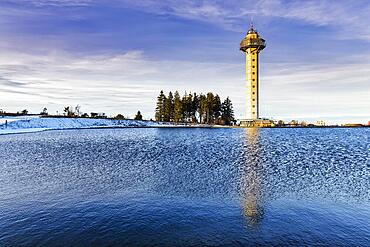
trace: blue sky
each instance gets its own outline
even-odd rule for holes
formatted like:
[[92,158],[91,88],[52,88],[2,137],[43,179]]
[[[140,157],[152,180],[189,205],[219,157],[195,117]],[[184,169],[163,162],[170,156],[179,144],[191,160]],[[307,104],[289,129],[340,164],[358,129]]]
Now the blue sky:
[[245,106],[245,89],[244,56],[239,50],[239,43],[248,29],[251,17],[260,35],[267,40],[267,47],[261,54],[260,76],[261,94],[261,116],[279,119],[325,120],[330,123],[353,122],[368,122],[370,118],[370,2],[366,0],[346,1],[284,1],[280,0],[248,1],[177,1],[167,0],[161,1],[93,0],[1,0],[0,8],[0,110],[17,111],[26,108],[33,112],[40,112],[45,105],[52,114],[68,105],[80,105],[83,112],[105,112],[111,115],[119,113],[133,117],[137,110],[141,110],[146,118],[153,118],[156,97],[161,89],[167,92],[171,90],[205,92],[212,91],[224,98],[230,95],[237,117],[243,117]]

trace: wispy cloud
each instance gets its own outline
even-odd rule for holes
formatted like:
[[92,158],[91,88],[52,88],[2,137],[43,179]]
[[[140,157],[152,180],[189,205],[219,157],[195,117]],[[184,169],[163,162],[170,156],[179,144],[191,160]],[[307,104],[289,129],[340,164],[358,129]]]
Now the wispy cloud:
[[323,118],[331,116],[342,117],[346,115],[356,115],[363,116],[365,120],[370,117],[368,110],[370,106],[370,83],[368,75],[370,74],[370,55],[365,63],[334,65],[294,64],[266,64],[266,66],[273,68],[261,75],[263,91],[262,95],[263,107],[266,114],[282,118],[312,116]]
[[41,7],[44,6],[87,6],[92,4],[96,2],[96,0],[4,0],[5,4],[6,3],[20,4],[25,5],[25,4],[32,5]]
[[[116,55],[100,55],[78,56],[66,53],[57,53],[43,56],[16,53],[0,55],[0,84],[3,89],[0,93],[0,104],[6,105],[16,111],[15,106],[19,108],[20,100],[34,112],[46,105],[53,111],[59,110],[64,105],[82,105],[85,111],[104,111],[112,114],[121,112],[132,116],[139,108],[148,117],[153,117],[155,105],[155,99],[160,89],[167,91],[177,89],[182,93],[188,90],[205,93],[211,91],[218,93],[223,97],[230,96],[234,104],[238,117],[242,117],[245,107],[244,78],[243,67],[241,63],[207,63],[161,60],[155,60],[148,58],[140,51],[132,51]],[[265,64],[261,66],[272,68],[261,73],[261,104],[262,116],[273,116],[277,118],[287,118],[291,116],[314,116],[319,117],[332,116],[339,117],[345,113],[355,115],[364,115],[370,105],[368,94],[370,87],[368,76],[370,72],[370,54],[364,63],[320,66],[313,64],[291,64],[287,63]],[[10,55],[14,59],[10,61],[6,58]],[[16,104],[12,106],[14,99]]]
[[259,21],[266,22],[268,18],[282,18],[300,21],[318,26],[329,26],[335,29],[339,38],[357,38],[366,40],[370,40],[369,19],[370,5],[368,1],[341,1],[319,0],[302,1],[298,0],[289,1],[277,0],[255,0],[240,1],[232,0],[227,2],[214,0],[197,1],[193,0],[186,1],[166,0],[162,1],[148,0],[143,1],[115,0],[123,6],[135,8],[142,11],[150,12],[154,14],[171,15],[212,23],[233,30],[244,30],[246,21],[247,23],[253,17]]
[[[222,91],[230,77],[230,73],[226,72],[235,65],[221,64],[208,64],[178,61],[158,61],[145,58],[141,51],[131,51],[122,54],[114,55],[103,55],[75,56],[65,53],[56,53],[49,55],[33,55],[21,53],[8,53],[0,55],[0,84],[3,89],[0,93],[0,103],[9,107],[9,110],[15,110],[22,103],[26,106],[31,106],[30,110],[36,111],[48,103],[60,107],[64,105],[83,105],[86,111],[93,111],[99,109],[113,114],[119,112],[133,115],[139,108],[148,116],[153,117],[155,99],[160,89],[167,91],[177,89],[182,93],[188,90],[202,92],[215,91],[213,87],[217,87],[219,92],[231,92],[230,90]],[[208,76],[211,74],[215,75],[216,80]],[[183,68],[182,72],[176,69]],[[12,60],[6,59],[12,56]],[[53,108],[54,111],[59,109]],[[229,84],[226,88],[230,88]]]
[[[309,0],[305,1],[295,0],[290,1],[276,0],[248,0],[242,1],[232,0],[228,1],[212,0],[199,1],[195,0],[182,1],[176,0],[143,0],[139,1],[125,0],[20,0],[6,0],[5,3],[12,3],[18,6],[31,5],[39,7],[82,7],[97,6],[105,4],[119,8],[131,8],[140,11],[158,15],[173,16],[210,23],[227,29],[239,31],[244,31],[248,22],[253,17],[258,21],[262,23],[270,22],[275,18],[300,21],[309,24],[317,26],[326,26],[332,28],[338,38],[370,40],[369,18],[370,6],[368,0],[352,0],[344,1],[322,0]],[[22,10],[11,8],[8,6],[5,12],[17,14],[21,14]]]

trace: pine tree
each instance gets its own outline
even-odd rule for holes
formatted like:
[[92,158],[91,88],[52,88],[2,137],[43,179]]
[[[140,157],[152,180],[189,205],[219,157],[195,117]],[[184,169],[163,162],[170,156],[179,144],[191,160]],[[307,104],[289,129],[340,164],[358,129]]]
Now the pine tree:
[[160,94],[157,98],[157,102],[156,106],[155,117],[156,121],[164,121],[164,106],[166,99],[165,95],[164,94],[162,89],[160,92]]
[[142,120],[142,116],[140,111],[138,111],[134,119],[135,120]]
[[221,109],[221,117],[224,122],[226,125],[230,125],[234,120],[234,113],[232,103],[228,96],[222,104]]
[[41,115],[48,115],[47,109],[45,106],[40,114]]
[[191,111],[191,116],[194,122],[197,122],[196,113],[198,108],[199,102],[199,98],[196,93],[194,93],[192,102]]
[[197,108],[198,112],[200,121],[199,121],[200,123],[204,123],[206,118],[206,109],[207,105],[206,100],[206,96],[202,94],[200,94],[198,101],[198,110]]
[[191,121],[192,111],[192,98],[193,98],[191,93],[187,94],[186,91],[184,97],[183,95],[182,103],[183,111],[183,115],[185,122],[189,122]]
[[212,107],[213,108],[212,110],[213,116],[212,116],[216,124],[217,123],[219,122],[219,119],[221,115],[221,102],[220,98],[216,93],[216,97],[215,95]]
[[178,123],[183,121],[183,115],[182,102],[179,94],[177,90],[174,95],[174,121]]
[[118,114],[113,118],[119,120],[124,120],[125,118],[122,114]]
[[215,101],[213,93],[209,92],[206,97],[206,123],[208,124],[212,123],[214,118],[214,114],[213,109],[214,111],[214,105]]
[[188,106],[187,97],[187,93],[186,90],[183,96],[181,101],[182,103],[182,109],[183,121],[186,122],[188,115]]
[[232,104],[229,97],[221,104],[221,100],[218,94],[214,95],[211,91],[205,95],[203,94],[198,95],[185,92],[184,96],[181,98],[177,90],[174,95],[170,91],[167,97],[164,94],[162,90],[157,98],[157,104],[155,117],[157,121],[184,122],[198,122],[197,116],[199,119],[199,123],[216,124],[223,122],[226,124],[231,124],[234,120],[234,114]]
[[164,105],[164,121],[168,122],[173,121],[174,115],[174,99],[171,91],[170,91],[168,96],[165,100]]

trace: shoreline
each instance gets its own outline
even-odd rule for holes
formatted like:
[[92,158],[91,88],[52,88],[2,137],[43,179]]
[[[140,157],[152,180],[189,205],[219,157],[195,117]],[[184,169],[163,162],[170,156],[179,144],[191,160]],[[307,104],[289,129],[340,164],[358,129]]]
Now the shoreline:
[[123,120],[106,119],[86,118],[55,118],[35,116],[25,116],[23,117],[14,117],[2,118],[0,122],[0,135],[32,133],[53,130],[66,130],[89,129],[100,129],[137,128],[231,128],[236,129],[241,128],[245,129],[256,128],[311,128],[363,128],[370,127],[365,125],[360,126],[356,125],[350,126],[271,126],[257,127],[235,126],[199,124],[185,123],[161,122],[142,120],[133,120],[129,119]]
[[218,129],[222,128],[237,129],[252,129],[256,128],[261,129],[306,129],[341,128],[339,129],[356,128],[369,128],[370,126],[361,126],[363,127],[355,126],[331,126],[309,127],[303,127],[299,126],[295,127],[252,127],[230,126],[196,126],[186,125],[188,126],[181,125],[177,125],[179,126],[173,125],[175,126],[97,126],[91,127],[69,128],[39,128],[17,129],[10,129],[10,131],[3,131],[4,129],[0,129],[0,136],[5,135],[10,135],[25,134],[42,132],[51,131],[62,131],[67,130],[65,131],[76,130],[83,130],[106,129],[130,129],[134,128],[143,129],[148,128],[146,129],[159,128],[195,128]]

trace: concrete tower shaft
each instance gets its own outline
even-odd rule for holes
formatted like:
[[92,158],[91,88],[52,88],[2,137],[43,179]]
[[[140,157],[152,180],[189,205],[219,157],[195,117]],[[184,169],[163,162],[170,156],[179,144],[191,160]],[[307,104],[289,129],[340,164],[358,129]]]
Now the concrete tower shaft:
[[259,57],[259,52],[265,48],[265,40],[258,35],[257,31],[252,28],[251,27],[245,38],[241,41],[240,46],[240,50],[246,53],[246,80],[247,84],[246,99],[247,107],[246,114],[246,118],[250,120],[255,120],[259,119]]

